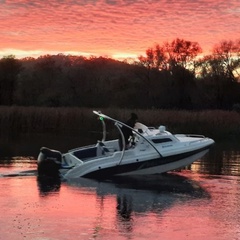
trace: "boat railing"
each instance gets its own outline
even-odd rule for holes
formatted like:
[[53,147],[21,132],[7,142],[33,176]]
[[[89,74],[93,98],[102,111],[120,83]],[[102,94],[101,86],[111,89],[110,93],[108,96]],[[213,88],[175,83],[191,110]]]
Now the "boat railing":
[[188,134],[184,136],[195,138],[199,138],[190,142],[189,141],[189,145],[190,145],[201,142],[207,139],[209,139],[203,135],[189,134]]
[[186,134],[187,137],[202,138],[207,138],[203,135],[191,134]]
[[203,135],[191,134],[174,134],[174,136],[179,137],[188,137],[199,138],[203,138],[201,139],[207,138]]

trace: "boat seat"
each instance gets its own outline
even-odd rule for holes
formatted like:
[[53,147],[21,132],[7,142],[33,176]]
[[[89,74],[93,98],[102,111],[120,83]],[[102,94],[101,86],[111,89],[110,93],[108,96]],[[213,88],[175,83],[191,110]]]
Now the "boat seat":
[[93,158],[97,156],[97,147],[90,147],[86,149],[81,149],[78,151],[76,151],[73,153],[74,155],[75,156],[81,160],[84,161],[84,160],[89,158]]

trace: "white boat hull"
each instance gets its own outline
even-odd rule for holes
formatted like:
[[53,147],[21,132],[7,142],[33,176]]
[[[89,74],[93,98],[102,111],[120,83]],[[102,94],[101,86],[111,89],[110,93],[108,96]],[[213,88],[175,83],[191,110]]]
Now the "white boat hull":
[[92,178],[98,179],[109,178],[113,176],[142,175],[150,174],[163,173],[181,168],[190,164],[204,156],[208,151],[210,147],[204,147],[204,148],[180,154],[167,156],[168,157],[157,157],[155,154],[155,158],[147,158],[143,159],[137,158],[123,161],[119,165],[119,158],[111,159],[103,158],[102,161],[88,162],[90,163],[80,164],[72,169],[64,172],[62,171],[64,178],[67,179],[83,177]]
[[200,152],[193,155],[189,157],[187,157],[175,162],[172,162],[165,164],[157,166],[144,169],[142,169],[130,172],[119,174],[119,175],[123,176],[130,175],[128,176],[135,175],[146,175],[162,173],[168,172],[174,170],[176,170],[189,165],[193,163],[195,161],[199,159],[205,155],[209,150],[204,150]]

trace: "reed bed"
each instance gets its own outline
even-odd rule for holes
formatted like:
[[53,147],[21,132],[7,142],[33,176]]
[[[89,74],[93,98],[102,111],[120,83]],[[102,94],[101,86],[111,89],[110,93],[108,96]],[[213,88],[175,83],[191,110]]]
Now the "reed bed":
[[[101,131],[101,123],[96,121],[97,116],[91,113],[93,110],[97,110],[99,109],[83,108],[57,108],[35,107],[18,107],[16,106],[8,107],[0,106],[0,131],[1,136],[34,133],[72,134],[78,134],[87,133],[93,131]],[[106,109],[101,109],[103,113],[107,114],[114,118],[124,121],[128,119],[131,112],[135,112],[139,116],[139,121],[149,126],[157,127],[160,125],[165,125],[170,132],[177,133],[187,133],[202,134],[213,138],[217,140],[240,139],[240,114],[234,111],[223,111],[219,110],[207,111],[189,111],[169,110],[153,109],[149,110],[131,109],[124,109],[108,108]],[[113,127],[107,130],[113,129]]]

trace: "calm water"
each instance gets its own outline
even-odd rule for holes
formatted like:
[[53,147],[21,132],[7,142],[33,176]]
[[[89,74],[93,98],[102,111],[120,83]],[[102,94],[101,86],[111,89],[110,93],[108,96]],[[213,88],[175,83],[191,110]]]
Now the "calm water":
[[[25,157],[18,157],[12,161],[0,161],[0,211],[1,215],[0,222],[0,239],[8,240],[33,239],[39,240],[86,239],[114,239],[118,240],[161,239],[165,240],[186,239],[203,240],[201,239],[219,240],[240,239],[240,147],[229,144],[216,145],[205,158],[180,171],[167,174],[135,178],[120,178],[102,182],[85,179],[81,179],[70,182],[62,182],[58,179],[39,179],[36,175],[36,161]],[[26,156],[36,148],[20,150],[20,155]]]

